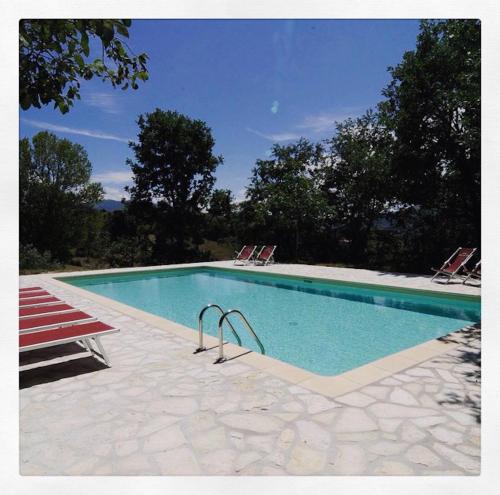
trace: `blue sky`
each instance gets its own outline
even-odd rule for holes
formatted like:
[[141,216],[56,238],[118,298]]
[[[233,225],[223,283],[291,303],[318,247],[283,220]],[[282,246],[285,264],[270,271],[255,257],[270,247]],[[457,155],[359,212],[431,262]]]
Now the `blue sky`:
[[135,53],[146,52],[150,58],[148,65],[150,79],[136,90],[122,91],[98,80],[82,81],[81,98],[65,116],[51,106],[20,112],[20,137],[32,136],[44,128],[83,145],[92,163],[94,179],[102,182],[108,199],[119,199],[124,195],[123,188],[130,181],[131,173],[125,161],[133,156],[127,142],[137,137],[137,116],[155,109],[174,110],[207,122],[216,141],[215,153],[224,155],[224,164],[218,167],[216,187],[231,189],[238,200],[242,198],[256,159],[266,157],[273,142],[284,144],[302,136],[318,141],[333,135],[335,121],[360,115],[381,100],[381,90],[390,80],[387,67],[399,63],[404,52],[414,48],[418,31],[417,20],[137,20],[132,22],[129,44]]

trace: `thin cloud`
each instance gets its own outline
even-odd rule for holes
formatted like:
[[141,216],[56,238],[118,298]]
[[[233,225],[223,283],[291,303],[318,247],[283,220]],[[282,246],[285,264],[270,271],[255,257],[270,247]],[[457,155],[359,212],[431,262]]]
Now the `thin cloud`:
[[323,133],[327,131],[335,131],[335,124],[360,113],[360,108],[350,108],[340,112],[334,113],[329,113],[325,112],[313,115],[306,116],[302,122],[295,127],[316,133]]
[[132,178],[132,173],[129,171],[109,171],[102,173],[93,175],[93,180],[105,184],[122,184],[131,182]]
[[92,176],[92,181],[103,183],[104,195],[104,199],[110,199],[119,201],[123,198],[129,199],[130,195],[124,189],[124,187],[132,182],[132,175],[131,171],[115,171],[111,170],[105,172],[99,173]]
[[246,130],[256,135],[272,142],[280,142],[293,140],[301,138],[299,134],[293,133],[276,133],[266,134],[248,127],[247,126]]
[[98,130],[92,130],[77,128],[73,128],[64,126],[56,125],[41,121],[26,119],[21,119],[26,123],[31,126],[46,130],[49,130],[62,133],[77,135],[81,135],[83,136],[106,140],[112,140],[127,143],[131,140],[126,138],[121,137],[111,134],[105,133]]
[[360,114],[361,108],[346,108],[339,112],[331,113],[324,112],[307,116],[299,123],[293,126],[294,129],[300,129],[301,132],[264,133],[248,127],[247,126],[246,130],[256,135],[274,143],[300,139],[302,137],[317,134],[324,134],[327,132],[335,132],[335,128],[336,122],[340,122],[350,117]]
[[130,195],[125,191],[124,192],[123,188],[109,187],[105,186],[104,189],[104,198],[119,201],[121,201],[122,198],[129,199]]
[[116,95],[114,95],[107,93],[96,92],[92,92],[84,98],[84,103],[90,106],[98,108],[106,113],[113,114],[120,114],[122,110],[121,109],[118,104]]
[[241,188],[235,193],[235,197],[234,201],[237,205],[238,204],[246,200],[246,188]]

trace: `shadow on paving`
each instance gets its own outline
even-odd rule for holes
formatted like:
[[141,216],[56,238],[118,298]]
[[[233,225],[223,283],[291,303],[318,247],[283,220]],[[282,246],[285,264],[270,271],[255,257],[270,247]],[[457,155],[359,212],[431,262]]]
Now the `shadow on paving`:
[[[452,334],[441,337],[438,340],[449,343],[459,343],[468,347],[465,349],[457,349],[457,353],[454,357],[458,363],[464,364],[464,370],[460,373],[468,383],[479,385],[481,381],[481,351],[480,347],[481,329],[480,323],[477,323]],[[481,406],[479,394],[474,394],[466,393],[462,395],[455,392],[448,392],[445,397],[437,402],[441,404],[460,405],[469,410],[473,415],[477,423],[481,423]]]
[[49,360],[68,356],[83,352],[86,350],[76,343],[68,343],[66,344],[58,345],[24,352],[19,354],[19,362],[20,366],[28,365],[36,363],[42,363]]
[[107,366],[87,353],[80,358],[61,362],[52,363],[46,365],[45,362],[52,359],[62,358],[85,352],[78,344],[65,344],[48,348],[31,351],[20,354],[20,366],[30,365],[39,363],[39,366],[26,370],[21,371],[19,375],[19,385],[20,389],[28,388],[37,385],[42,384],[97,371],[108,368]]
[[[408,279],[419,278],[427,278],[430,282],[433,275],[425,274],[418,274],[399,272],[387,272],[379,271],[375,272],[377,276],[383,278],[388,276],[391,277],[403,277]],[[463,286],[463,278],[454,278],[450,280],[444,277],[440,278],[438,277],[431,282],[441,286],[453,287],[454,286]],[[473,282],[468,281],[464,286],[470,287],[481,288],[481,284],[476,281],[471,281]],[[368,267],[366,269],[370,270]]]

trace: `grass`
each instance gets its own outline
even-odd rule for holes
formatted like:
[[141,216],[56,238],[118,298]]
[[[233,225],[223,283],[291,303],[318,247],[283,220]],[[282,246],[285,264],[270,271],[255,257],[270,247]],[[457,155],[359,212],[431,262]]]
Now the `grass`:
[[205,240],[199,247],[200,251],[210,252],[210,260],[215,261],[229,260],[234,258],[234,246],[229,243],[221,243],[214,241],[209,240]]

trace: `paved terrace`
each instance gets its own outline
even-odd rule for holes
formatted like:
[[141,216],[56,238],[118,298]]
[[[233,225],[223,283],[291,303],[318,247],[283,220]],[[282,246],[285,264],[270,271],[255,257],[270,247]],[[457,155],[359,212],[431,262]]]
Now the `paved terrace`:
[[[164,475],[172,474],[279,475],[417,474],[436,475],[448,474],[469,475],[480,474],[480,329],[471,328],[447,338],[448,345],[440,353],[396,373],[387,372],[380,379],[345,394],[322,394],[287,379],[286,374],[267,371],[257,364],[237,358],[215,366],[216,349],[193,356],[195,344],[191,338],[181,337],[188,330],[173,331],[122,311],[102,300],[52,280],[49,275],[21,276],[21,287],[41,285],[69,303],[122,330],[102,339],[113,365],[111,369],[88,357],[66,363],[61,355],[81,351],[77,345],[22,354],[23,364],[33,363],[34,368],[20,374],[20,470],[23,475]],[[276,265],[271,267],[249,269],[418,288],[479,294],[479,289],[456,284],[445,286],[428,282],[430,278],[356,270],[297,265]],[[38,358],[50,352],[55,356],[52,365],[36,369]],[[213,266],[233,266],[223,261]]]

